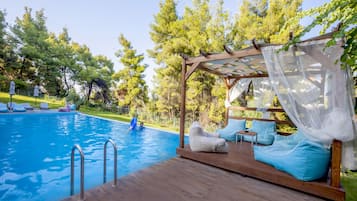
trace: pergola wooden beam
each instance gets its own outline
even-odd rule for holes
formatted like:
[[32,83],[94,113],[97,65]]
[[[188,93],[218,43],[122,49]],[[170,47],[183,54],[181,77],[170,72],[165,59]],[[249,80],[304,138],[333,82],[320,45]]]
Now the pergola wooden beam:
[[201,56],[193,58],[189,58],[185,61],[187,65],[191,65],[195,63],[207,62],[210,61],[228,59],[235,58],[239,58],[249,56],[257,55],[261,55],[261,51],[253,48],[250,48],[246,49],[232,52],[232,54],[223,53],[207,55],[207,57],[203,56]]
[[[229,59],[234,58],[238,58],[250,56],[258,55],[262,54],[260,49],[261,47],[277,45],[282,45],[280,44],[259,44],[259,48],[255,49],[254,47],[250,47],[245,49],[243,49],[236,51],[230,51],[225,49],[226,52],[217,54],[211,54],[206,57],[203,56],[186,58],[186,63],[187,65],[191,65],[194,63],[201,62],[205,62],[217,60]],[[319,40],[332,38],[334,32],[332,32],[326,34],[301,41],[302,42],[314,41]]]
[[191,67],[189,71],[185,74],[185,80],[186,80],[191,76],[194,71],[195,73],[195,70],[199,67],[200,63],[198,62],[196,63],[194,63]]
[[233,50],[230,49],[227,45],[223,45],[223,47],[226,53],[229,53],[227,54],[232,55],[233,54]]
[[228,77],[229,81],[227,84],[226,82],[226,86],[229,90],[230,89],[235,85],[236,85],[241,78],[234,78],[233,82],[231,83],[230,83],[230,79],[231,79],[233,78],[229,78]]
[[258,50],[260,50],[260,45],[256,43],[255,38],[252,40],[253,47]]

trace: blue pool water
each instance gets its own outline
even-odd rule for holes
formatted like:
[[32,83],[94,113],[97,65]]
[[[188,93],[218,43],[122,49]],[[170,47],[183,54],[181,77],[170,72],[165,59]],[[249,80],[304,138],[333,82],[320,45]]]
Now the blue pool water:
[[[105,141],[110,138],[114,140],[118,147],[118,177],[120,177],[176,156],[175,150],[179,143],[179,135],[148,128],[142,130],[128,131],[128,124],[96,118],[81,114],[53,113],[55,114],[16,114],[0,115],[0,200],[59,200],[69,196],[70,190],[70,154],[73,144],[80,144],[85,155],[85,189],[89,189],[102,184],[103,178],[103,146]],[[107,181],[113,180],[113,147],[108,143]],[[75,184],[75,194],[79,193],[79,155],[76,151]]]

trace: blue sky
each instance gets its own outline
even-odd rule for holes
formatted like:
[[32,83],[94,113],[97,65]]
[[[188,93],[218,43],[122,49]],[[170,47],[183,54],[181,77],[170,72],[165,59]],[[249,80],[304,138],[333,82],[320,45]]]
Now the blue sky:
[[[6,21],[12,25],[17,17],[21,18],[24,13],[24,6],[32,8],[34,12],[44,8],[46,19],[48,31],[57,33],[61,32],[63,27],[67,28],[73,41],[87,45],[95,55],[101,54],[106,56],[114,62],[116,71],[122,67],[114,53],[120,48],[118,41],[118,37],[122,32],[126,38],[131,41],[134,48],[140,53],[144,53],[146,58],[144,62],[150,66],[145,72],[147,85],[151,86],[152,77],[154,73],[153,69],[157,67],[153,60],[147,56],[146,50],[154,47],[149,35],[150,25],[154,20],[154,16],[159,10],[159,4],[160,0],[105,0],[101,1],[87,0],[62,0],[58,1],[40,0],[2,0],[0,9],[6,11]],[[225,0],[225,7],[230,13],[232,17],[238,11],[242,0]],[[313,7],[319,6],[329,0],[305,0],[302,6],[304,10]],[[192,0],[177,0],[179,14],[182,14],[185,6],[190,4]],[[319,33],[315,30],[310,35],[316,35]],[[217,1],[211,0],[213,5]],[[308,20],[304,20],[304,24],[308,22]]]

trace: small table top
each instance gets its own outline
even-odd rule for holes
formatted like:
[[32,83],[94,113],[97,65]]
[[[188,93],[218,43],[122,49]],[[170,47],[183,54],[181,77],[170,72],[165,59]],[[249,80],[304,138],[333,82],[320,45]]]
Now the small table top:
[[254,136],[258,133],[255,132],[246,130],[241,130],[243,131],[239,131],[238,133],[243,135],[247,135]]

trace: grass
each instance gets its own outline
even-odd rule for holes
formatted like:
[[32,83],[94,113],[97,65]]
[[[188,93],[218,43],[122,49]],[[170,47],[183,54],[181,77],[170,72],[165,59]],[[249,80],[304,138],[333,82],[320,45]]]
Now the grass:
[[356,201],[357,199],[357,190],[356,192],[357,186],[357,172],[350,172],[349,170],[349,172],[341,174],[341,182],[344,189],[346,193],[346,201]]
[[97,108],[84,106],[81,106],[80,108],[80,112],[91,115],[116,120],[126,122],[130,122],[131,118],[129,116],[121,115],[110,112],[106,112],[101,110]]
[[[63,100],[59,100],[46,98],[37,98],[26,96],[20,95],[16,95],[16,94],[12,96],[12,101],[18,103],[31,103],[29,104],[38,109],[41,102],[45,102],[48,103],[50,109],[56,109],[65,105],[64,98]],[[10,98],[9,94],[4,92],[0,92],[0,102],[5,103],[5,104],[9,102],[10,102]]]
[[[81,106],[80,108],[80,112],[87,114],[101,117],[116,120],[126,122],[130,122],[132,118],[131,116],[117,114],[113,112],[109,112],[103,111],[97,108],[89,107],[85,106]],[[174,132],[177,132],[177,128],[175,128],[167,127],[156,124],[149,123],[145,122],[145,126],[147,126],[160,129],[162,130]]]

